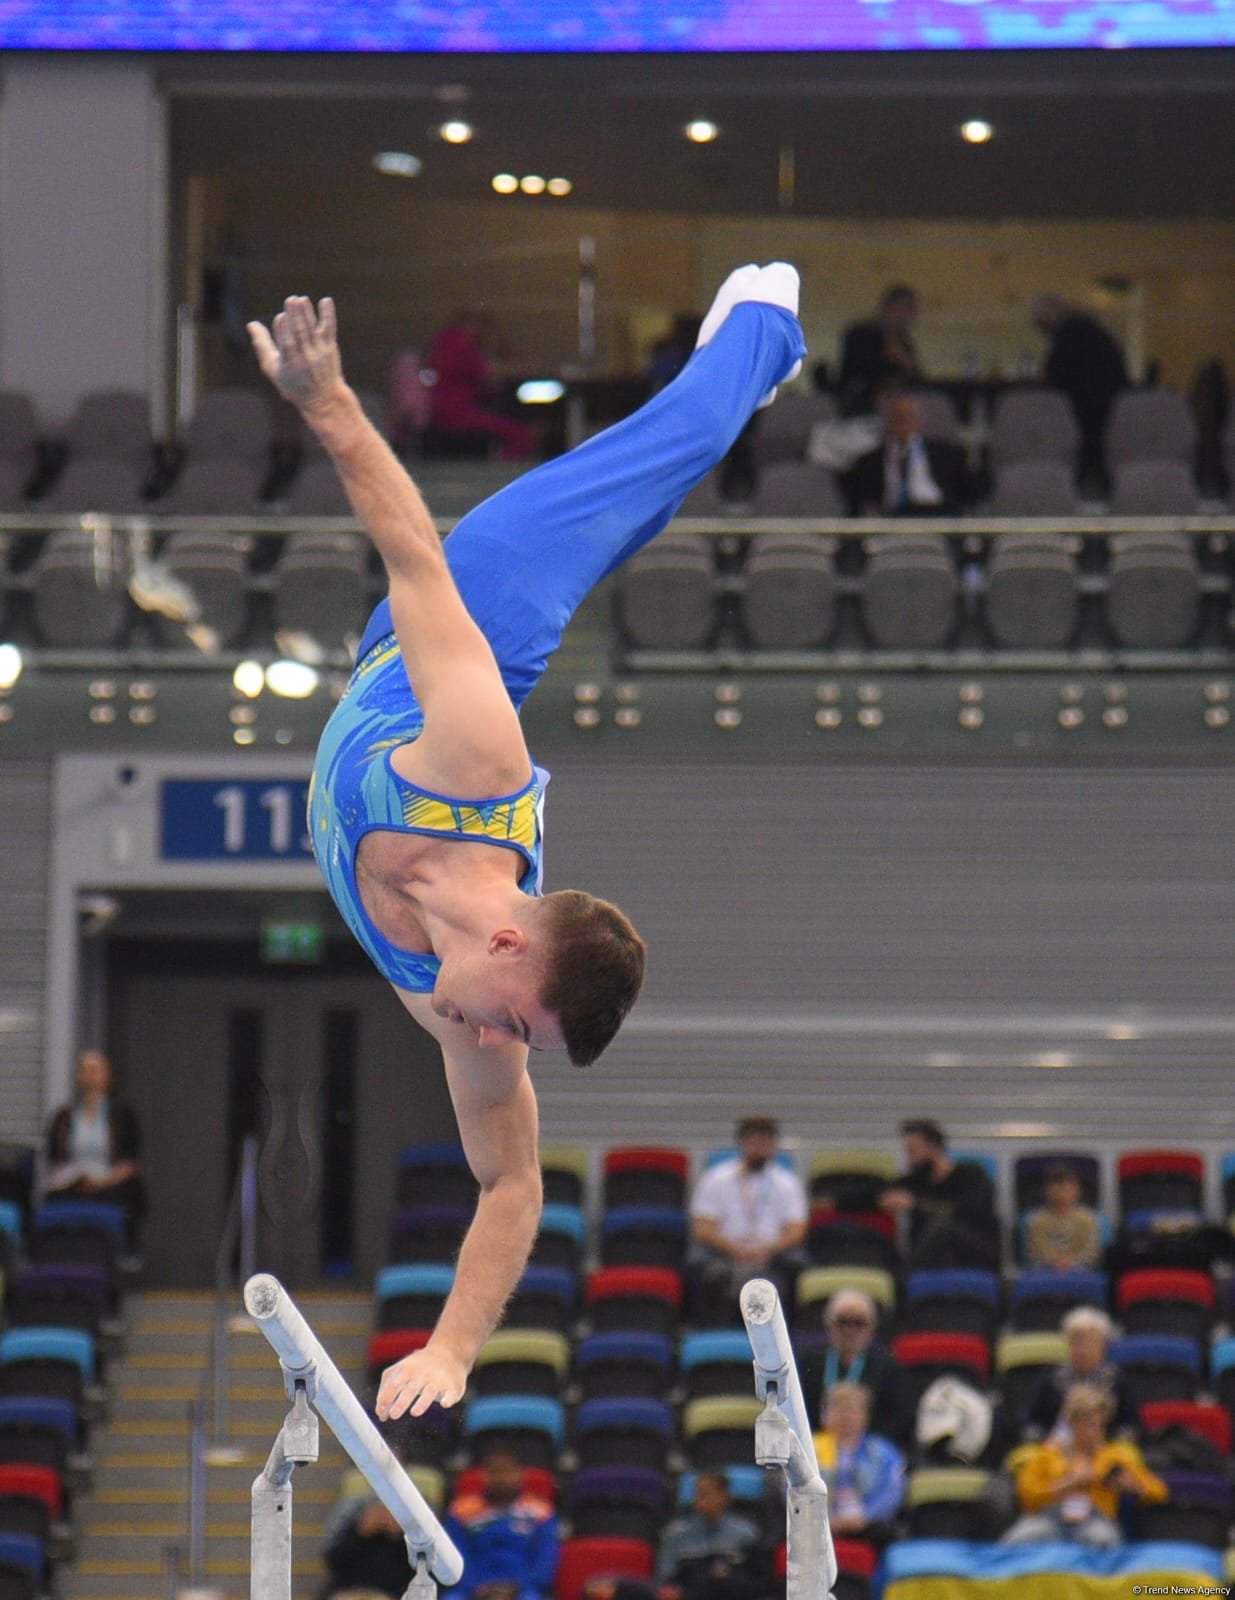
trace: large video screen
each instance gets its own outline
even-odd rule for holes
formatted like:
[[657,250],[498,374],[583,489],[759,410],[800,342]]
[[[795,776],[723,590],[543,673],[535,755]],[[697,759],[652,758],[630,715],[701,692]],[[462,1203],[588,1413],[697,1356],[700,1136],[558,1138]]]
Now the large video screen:
[[83,0],[0,0],[0,49],[47,50],[418,52],[855,51],[1181,47],[1235,45],[1235,0],[536,0],[293,0]]

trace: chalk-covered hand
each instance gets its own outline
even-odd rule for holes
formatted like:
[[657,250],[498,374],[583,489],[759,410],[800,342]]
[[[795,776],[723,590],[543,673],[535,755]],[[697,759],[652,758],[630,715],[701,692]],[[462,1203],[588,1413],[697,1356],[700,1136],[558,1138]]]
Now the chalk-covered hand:
[[465,1364],[449,1352],[430,1344],[389,1367],[383,1374],[377,1398],[377,1414],[380,1419],[397,1418],[405,1413],[419,1417],[435,1402],[450,1407],[460,1400],[466,1387],[468,1370]]
[[263,373],[288,400],[305,412],[330,399],[342,382],[341,360],[337,340],[337,324],[334,303],[329,297],[322,298],[315,312],[312,301],[306,296],[288,296],[269,330],[260,322],[250,322],[246,327]]

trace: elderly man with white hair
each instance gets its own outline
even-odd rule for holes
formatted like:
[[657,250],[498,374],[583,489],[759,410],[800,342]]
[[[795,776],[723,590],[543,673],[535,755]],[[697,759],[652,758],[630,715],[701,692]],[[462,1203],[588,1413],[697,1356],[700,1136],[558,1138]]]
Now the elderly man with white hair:
[[804,1397],[813,1417],[822,1418],[828,1392],[838,1383],[858,1384],[870,1393],[870,1431],[903,1446],[910,1421],[901,1369],[894,1356],[877,1341],[878,1311],[873,1298],[857,1288],[840,1288],[828,1299],[822,1323],[828,1340],[822,1348],[805,1352],[801,1364]]
[[1117,1367],[1107,1359],[1107,1351],[1113,1335],[1113,1326],[1106,1314],[1095,1307],[1083,1306],[1068,1312],[1061,1324],[1067,1347],[1066,1360],[1041,1382],[1027,1410],[1025,1436],[1031,1439],[1045,1439],[1058,1429],[1065,1394],[1073,1385],[1081,1383],[1097,1387],[1110,1398],[1112,1409],[1108,1424],[1110,1434],[1116,1438],[1134,1436],[1140,1429],[1139,1409],[1130,1386]]

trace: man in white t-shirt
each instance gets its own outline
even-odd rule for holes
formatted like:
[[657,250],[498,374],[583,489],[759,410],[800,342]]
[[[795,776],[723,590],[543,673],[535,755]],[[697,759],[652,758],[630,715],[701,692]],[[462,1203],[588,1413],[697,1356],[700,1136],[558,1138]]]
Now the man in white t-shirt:
[[751,1115],[739,1121],[736,1131],[738,1154],[708,1167],[697,1185],[690,1206],[692,1245],[687,1265],[694,1321],[704,1326],[734,1320],[736,1295],[747,1280],[757,1276],[769,1277],[787,1299],[792,1279],[805,1260],[802,1248],[807,1233],[808,1207],[803,1184],[792,1169],[775,1160],[779,1128],[773,1118]]

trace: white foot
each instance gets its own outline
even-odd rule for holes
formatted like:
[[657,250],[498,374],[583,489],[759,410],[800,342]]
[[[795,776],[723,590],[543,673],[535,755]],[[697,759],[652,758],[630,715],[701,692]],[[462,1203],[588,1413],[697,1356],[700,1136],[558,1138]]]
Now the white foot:
[[752,263],[734,269],[722,284],[702,322],[697,339],[696,348],[701,348],[711,340],[735,304],[759,297],[749,292],[757,282],[763,269]]
[[[797,270],[787,262],[774,262],[763,267],[753,264],[744,265],[731,272],[719,289],[702,323],[697,341],[697,347],[703,347],[712,338],[735,305],[746,302],[760,302],[778,306],[797,316],[799,307],[800,279]],[[802,364],[799,359],[780,382],[792,381],[801,371]],[[760,401],[759,410],[771,405],[778,390],[773,389]]]

